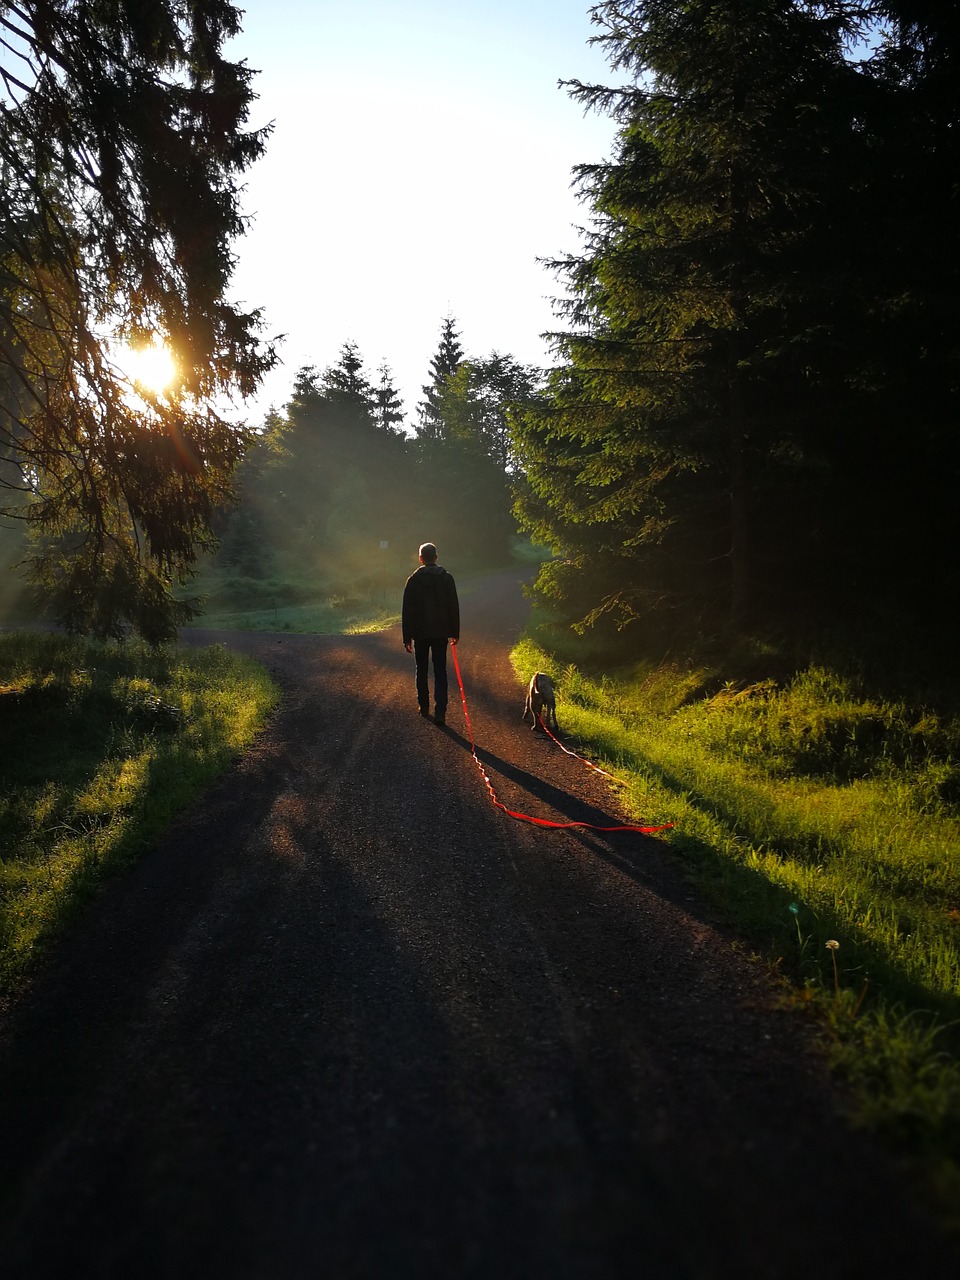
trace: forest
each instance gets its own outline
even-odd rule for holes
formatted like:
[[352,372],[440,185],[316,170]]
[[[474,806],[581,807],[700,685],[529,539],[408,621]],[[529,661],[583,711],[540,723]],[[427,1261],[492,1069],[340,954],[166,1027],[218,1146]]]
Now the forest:
[[[957,100],[952,84],[959,25],[955,7],[917,1],[642,2],[597,4],[590,12],[611,70],[610,84],[566,84],[583,108],[611,114],[618,128],[610,157],[585,157],[574,178],[588,220],[579,253],[551,263],[558,289],[551,369],[526,367],[507,353],[466,358],[455,318],[446,316],[413,423],[406,423],[388,364],[371,377],[352,341],[295,374],[288,402],[259,425],[233,426],[212,407],[218,389],[251,390],[278,355],[260,336],[261,320],[222,303],[240,173],[268,144],[265,134],[242,129],[251,90],[243,74],[231,87],[233,142],[199,111],[211,144],[195,156],[177,122],[184,102],[155,96],[168,118],[157,145],[194,180],[170,193],[134,135],[144,124],[98,93],[96,77],[124,76],[133,96],[147,54],[100,47],[77,67],[69,129],[43,132],[67,81],[50,80],[45,108],[11,84],[3,118],[6,175],[2,459],[7,559],[24,551],[16,528],[27,525],[26,560],[39,597],[66,628],[103,636],[135,631],[162,641],[197,612],[189,584],[199,562],[254,580],[330,575],[361,593],[409,559],[409,548],[428,535],[459,565],[502,563],[517,530],[550,551],[536,594],[571,626],[662,647],[685,637],[882,619],[920,610],[930,619],[949,616],[957,590]],[[98,318],[110,313],[132,340],[159,326],[197,356],[176,397],[125,399],[98,335]],[[92,181],[76,157],[95,143],[112,182]],[[215,59],[203,72],[212,99],[232,72]],[[91,250],[89,227],[106,218],[114,234]],[[146,208],[156,231],[150,245],[135,238]],[[208,237],[200,255],[188,222]],[[43,164],[20,160],[28,143]]]
[[[959,912],[960,688],[952,660],[958,589],[958,175],[960,6],[924,0],[610,0],[589,10],[610,70],[604,83],[566,82],[574,101],[617,125],[609,156],[585,156],[574,176],[585,222],[576,252],[546,261],[557,294],[546,368],[499,349],[468,353],[469,314],[445,314],[417,405],[404,409],[388,362],[371,371],[351,336],[291,374],[289,395],[260,422],[224,409],[250,401],[280,357],[259,310],[230,302],[246,172],[268,148],[270,129],[250,126],[253,71],[224,52],[243,15],[229,0],[0,0],[0,618],[8,788],[0,798],[0,834],[13,853],[0,862],[0,985],[19,978],[110,870],[127,864],[255,738],[282,695],[267,673],[217,647],[175,646],[183,628],[229,612],[297,605],[324,595],[377,629],[386,628],[420,541],[433,539],[457,579],[527,556],[533,610],[512,656],[518,689],[538,670],[550,673],[561,701],[563,734],[618,784],[616,804],[634,819],[664,824],[664,844],[728,938],[759,956],[802,1009],[815,1006],[860,1107],[859,1117],[927,1159],[939,1199],[955,1220],[960,1180]],[[154,349],[159,334],[178,355],[176,377],[162,392],[136,380],[119,353]],[[442,797],[454,806],[437,876],[454,885],[462,802],[444,763]],[[299,738],[294,685],[288,686],[290,740],[269,761],[304,758],[330,743]],[[405,768],[395,824],[401,849],[417,788],[438,774]],[[292,764],[283,784],[297,813],[318,776]],[[344,773],[345,810],[363,824],[363,791]],[[386,636],[377,644],[400,689],[402,650]],[[619,901],[627,862],[591,856],[592,873],[616,874]],[[396,731],[375,768],[411,749],[412,735]],[[367,677],[329,702],[367,707]],[[400,695],[369,741],[383,744]],[[437,760],[450,744],[431,728]]]
[[582,164],[576,180],[592,226],[579,255],[551,263],[562,289],[550,373],[520,367],[507,356],[464,362],[453,321],[445,321],[413,438],[403,436],[387,368],[376,387],[366,380],[351,346],[322,377],[303,369],[285,414],[275,419],[242,469],[242,503],[228,525],[221,555],[256,571],[279,494],[288,513],[294,564],[319,548],[361,577],[379,543],[414,545],[426,526],[456,560],[503,558],[511,528],[506,489],[521,529],[555,553],[540,575],[537,593],[572,624],[659,645],[694,635],[893,618],[908,608],[948,617],[957,591],[956,240],[957,107],[949,76],[957,45],[956,16],[924,5],[757,3],[605,4],[593,11],[618,87],[570,84],[568,90],[587,107],[613,114],[619,126],[612,157]]
[[540,371],[496,352],[483,359],[466,359],[454,318],[444,318],[413,432],[404,430],[402,406],[388,365],[381,365],[375,382],[368,377],[355,343],[344,343],[336,363],[321,372],[311,366],[300,369],[284,411],[271,413],[237,473],[237,504],[219,513],[219,549],[214,565],[221,576],[220,605],[238,605],[261,599],[289,604],[324,591],[362,601],[390,587],[395,595],[422,541],[433,540],[460,570],[509,564],[517,530],[511,507],[516,465],[507,414],[531,402],[543,378]]
[[577,178],[594,225],[581,254],[554,265],[568,292],[559,312],[570,324],[554,338],[560,361],[537,404],[517,419],[516,448],[523,474],[517,502],[519,518],[538,540],[565,550],[539,583],[574,618],[677,632],[887,617],[919,609],[930,619],[947,616],[957,588],[957,240],[957,98],[950,86],[958,48],[958,8],[920,3],[808,4],[756,0],[750,3],[606,4],[595,10],[612,67],[626,86],[570,85],[579,101],[614,114],[620,127],[611,159],[582,165]]

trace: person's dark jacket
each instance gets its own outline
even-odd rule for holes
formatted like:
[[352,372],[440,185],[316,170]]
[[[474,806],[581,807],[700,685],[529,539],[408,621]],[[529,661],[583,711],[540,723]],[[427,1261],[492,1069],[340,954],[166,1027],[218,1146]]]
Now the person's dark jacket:
[[434,639],[449,638],[459,640],[460,619],[458,598],[454,578],[438,564],[423,565],[407,579],[404,589],[402,607],[402,632],[405,645],[416,639]]

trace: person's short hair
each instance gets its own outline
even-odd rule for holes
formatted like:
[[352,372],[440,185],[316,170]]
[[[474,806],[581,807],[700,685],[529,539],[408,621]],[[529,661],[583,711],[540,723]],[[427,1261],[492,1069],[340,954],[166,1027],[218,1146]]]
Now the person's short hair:
[[419,557],[426,563],[436,563],[438,556],[437,547],[432,542],[426,542],[419,547]]

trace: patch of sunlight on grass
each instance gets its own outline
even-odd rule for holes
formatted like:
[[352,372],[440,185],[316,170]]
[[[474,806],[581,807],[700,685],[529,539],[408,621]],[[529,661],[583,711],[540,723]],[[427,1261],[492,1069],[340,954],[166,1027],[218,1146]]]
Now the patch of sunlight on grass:
[[73,806],[75,814],[93,817],[113,815],[131,810],[140,802],[147,784],[151,762],[156,758],[157,750],[152,746],[134,756],[106,761],[88,787],[77,793]]
[[[905,815],[892,803],[883,780],[857,781],[845,786],[802,780],[784,788],[748,765],[711,758],[686,738],[673,740],[666,725],[624,734],[609,730],[600,715],[572,708],[569,716],[571,730],[594,748],[627,783],[641,758],[645,775],[660,779],[655,793],[660,804],[671,794],[683,799],[683,812],[669,819],[688,830],[694,817],[696,830],[707,843],[716,845],[720,831],[731,837],[721,841],[726,852],[805,901],[819,915],[856,930],[857,946],[899,969],[909,985],[922,987],[935,999],[960,996],[957,938],[944,936],[944,916],[957,895],[960,824],[955,817]],[[870,926],[859,924],[850,903],[873,905]],[[904,942],[905,929],[895,922],[909,921]]]
[[378,632],[400,625],[400,613],[383,612],[366,620],[346,625],[344,629],[344,634],[366,634]]
[[827,1002],[837,995],[825,941],[840,940],[840,986],[847,992],[869,990],[869,1010],[921,1011],[945,1026],[960,1018],[960,812],[943,797],[957,776],[957,731],[932,716],[864,697],[823,668],[813,668],[780,687],[772,680],[696,693],[696,672],[640,669],[624,680],[590,676],[551,657],[528,637],[512,652],[517,674],[525,682],[536,668],[550,672],[557,684],[561,725],[587,755],[616,776],[627,811],[636,822],[674,823],[663,839],[675,848],[692,878],[737,926],[801,984],[812,984]]
[[[511,656],[524,684],[535,669],[547,671],[556,681],[561,727],[582,753],[615,775],[626,811],[634,821],[674,824],[661,838],[673,847],[692,880],[734,926],[822,1007],[831,1020],[840,1058],[846,1053],[847,1037],[886,1020],[889,1036],[862,1034],[877,1059],[866,1074],[890,1082],[883,1054],[900,1052],[904,1045],[929,1065],[929,1029],[937,1027],[938,1087],[929,1097],[920,1090],[911,1100],[924,1141],[960,1170],[957,1154],[938,1127],[945,1113],[960,1134],[960,827],[957,793],[960,726],[865,697],[823,668],[813,668],[781,686],[769,679],[741,688],[686,671],[638,669],[623,679],[589,676],[525,638]],[[903,1081],[896,1098],[865,1097],[864,1111],[893,1114],[903,1103]]]
[[384,630],[398,622],[400,615],[379,605],[346,606],[330,601],[277,608],[212,612],[204,614],[195,624],[198,628],[213,630],[237,630],[257,632],[288,632],[294,634],[362,634]]
[[279,692],[264,670],[249,659],[232,656],[219,645],[202,650],[153,650],[135,645],[95,645],[56,636],[19,633],[0,636],[0,725],[6,735],[30,745],[7,755],[0,790],[0,988],[14,988],[38,951],[79,911],[107,873],[126,864],[158,835],[177,810],[188,803],[250,743],[279,699]]

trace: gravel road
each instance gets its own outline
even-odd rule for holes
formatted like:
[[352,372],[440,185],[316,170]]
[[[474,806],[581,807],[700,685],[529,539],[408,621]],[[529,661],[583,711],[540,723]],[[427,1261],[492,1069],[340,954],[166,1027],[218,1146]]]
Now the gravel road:
[[[638,834],[543,830],[508,819],[492,807],[471,757],[459,700],[453,696],[445,730],[416,717],[412,660],[394,631],[359,638],[188,633],[192,644],[219,639],[262,660],[286,691],[281,709],[246,757],[167,833],[134,870],[111,884],[51,959],[26,999],[0,1022],[0,1127],[3,1169],[0,1263],[4,1276],[262,1280],[433,1280],[437,1276],[483,1280],[702,1280],[954,1275],[950,1251],[913,1200],[903,1171],[848,1126],[801,1019],[777,1008],[776,992],[695,900],[664,843]],[[546,818],[612,825],[624,819],[606,782],[521,724],[522,696],[506,656],[526,613],[518,572],[502,572],[464,596],[461,659],[478,749],[499,796],[509,807]]]

